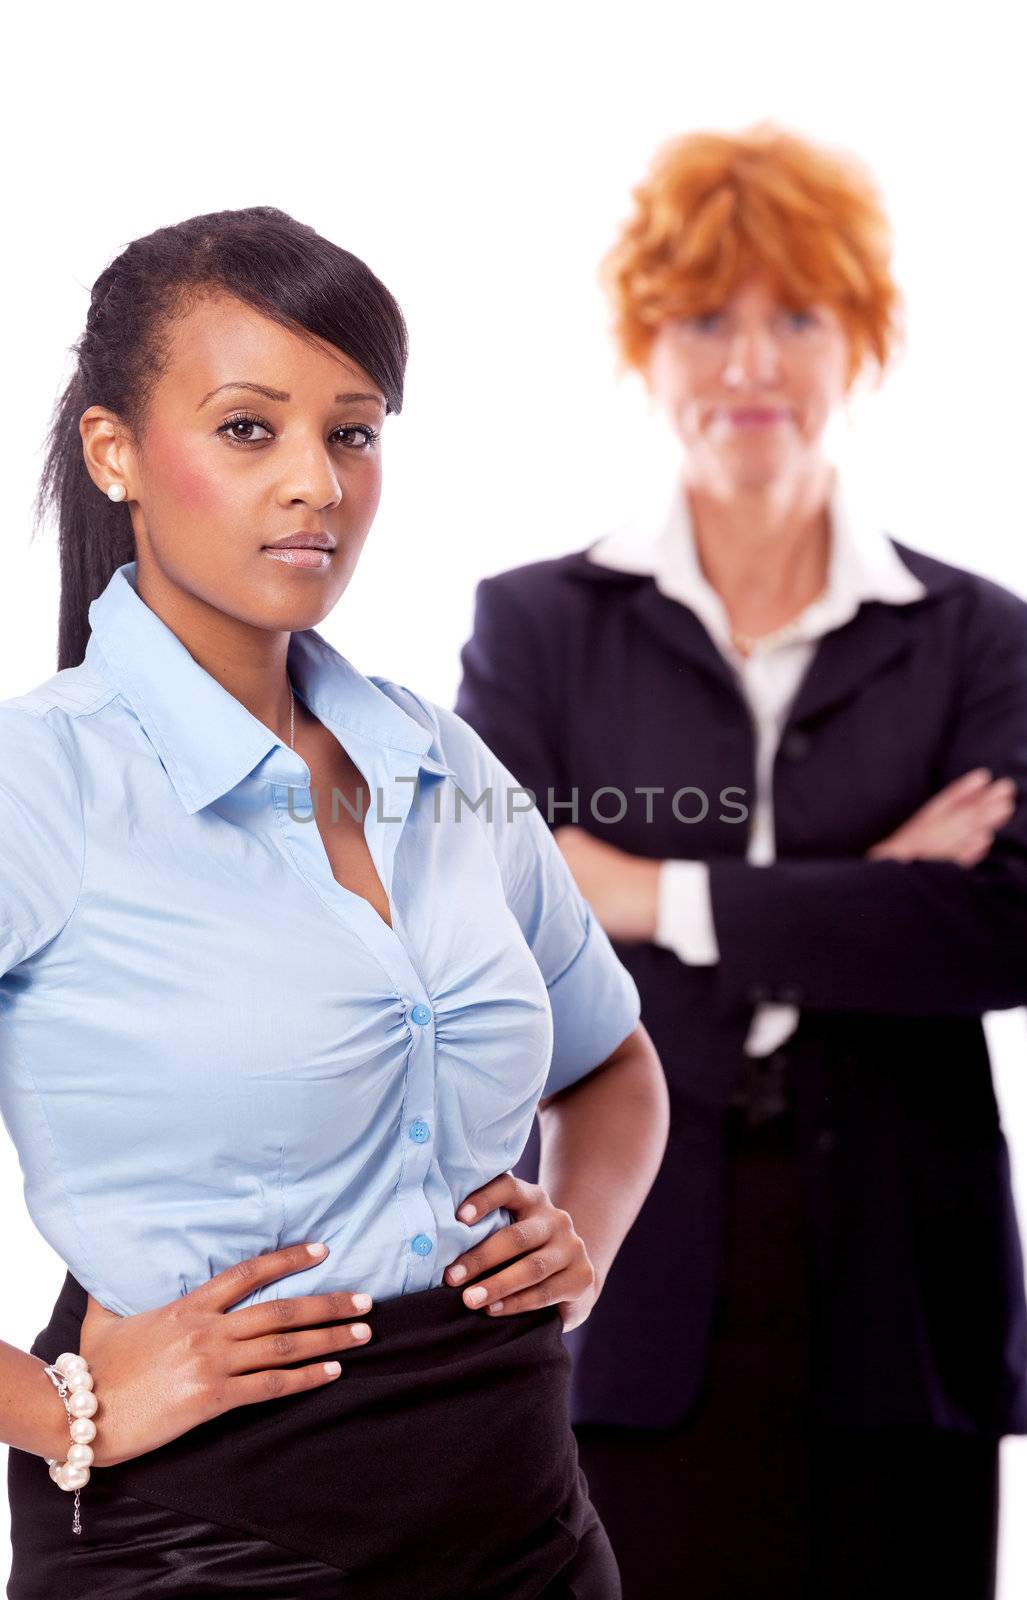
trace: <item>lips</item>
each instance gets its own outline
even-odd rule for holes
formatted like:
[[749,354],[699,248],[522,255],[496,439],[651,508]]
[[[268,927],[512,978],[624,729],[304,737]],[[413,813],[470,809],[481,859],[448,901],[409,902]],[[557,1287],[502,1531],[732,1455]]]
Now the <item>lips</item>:
[[787,421],[788,413],[783,409],[749,407],[723,410],[720,415],[728,420],[733,426],[748,427],[766,426]]
[[325,569],[330,566],[336,542],[332,535],[322,530],[299,530],[263,547],[263,552],[271,559],[294,568],[314,570]]
[[330,551],[334,550],[336,542],[333,536],[324,531],[306,531],[300,530],[270,543],[264,547],[266,550],[303,549]]
[[329,567],[333,558],[333,552],[329,549],[307,546],[280,546],[264,547],[263,553],[271,559],[282,564],[286,564],[295,568],[324,569]]

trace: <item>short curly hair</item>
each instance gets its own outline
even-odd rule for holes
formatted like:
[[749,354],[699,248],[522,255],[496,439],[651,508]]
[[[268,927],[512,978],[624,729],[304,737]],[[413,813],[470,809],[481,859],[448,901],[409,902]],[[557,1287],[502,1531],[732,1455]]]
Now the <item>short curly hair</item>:
[[891,273],[891,230],[878,189],[865,166],[849,153],[823,147],[765,120],[737,133],[698,131],[674,138],[659,148],[643,181],[631,191],[636,207],[600,265],[600,280],[613,306],[613,332],[622,366],[645,373],[652,344],[664,320],[718,311],[742,279],[756,272],[767,278],[783,303],[795,309],[815,301],[831,305],[848,336],[850,356],[847,384],[850,388],[862,370],[874,369],[879,380],[904,338],[902,297]]

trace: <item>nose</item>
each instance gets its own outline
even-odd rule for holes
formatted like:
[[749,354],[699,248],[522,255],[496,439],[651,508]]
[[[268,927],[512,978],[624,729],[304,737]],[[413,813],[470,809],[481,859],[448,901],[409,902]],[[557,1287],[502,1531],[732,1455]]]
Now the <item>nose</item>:
[[743,388],[747,385],[757,386],[775,382],[778,376],[780,354],[777,341],[772,332],[760,321],[739,327],[734,333],[727,348],[724,372],[724,381],[734,387]]
[[302,446],[298,441],[290,454],[280,478],[278,498],[283,505],[289,505],[299,501],[312,508],[319,510],[336,506],[341,501],[342,493],[339,475],[329,453],[319,439]]

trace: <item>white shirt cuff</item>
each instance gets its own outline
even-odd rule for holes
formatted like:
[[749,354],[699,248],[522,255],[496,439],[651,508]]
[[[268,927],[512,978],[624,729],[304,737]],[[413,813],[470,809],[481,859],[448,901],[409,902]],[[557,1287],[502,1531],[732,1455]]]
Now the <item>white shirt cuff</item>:
[[759,1003],[754,1011],[743,1052],[750,1057],[762,1057],[769,1056],[794,1033],[800,1018],[799,1010],[795,1006],[776,1003]]
[[658,879],[657,921],[654,943],[674,951],[682,962],[691,965],[712,965],[719,961],[719,951],[713,921],[708,866],[704,861],[666,860],[661,863]]

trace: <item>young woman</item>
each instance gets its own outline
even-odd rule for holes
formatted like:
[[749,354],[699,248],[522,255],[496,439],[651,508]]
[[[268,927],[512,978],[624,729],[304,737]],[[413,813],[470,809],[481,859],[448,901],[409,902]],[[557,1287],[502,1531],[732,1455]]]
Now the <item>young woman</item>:
[[[0,1345],[14,1556],[10,1595],[338,1595],[370,1600],[619,1596],[617,1569],[575,1457],[562,1330],[586,1319],[659,1164],[667,1131],[666,1089],[633,983],[591,915],[542,819],[462,719],[389,680],[365,677],[316,631],[350,581],[380,498],[383,420],[400,408],[407,336],[398,306],[365,264],[272,207],[200,216],[133,242],[97,279],[73,375],[55,416],[40,499],[60,514],[61,587],[58,674],[0,707],[0,1088],[34,1220],[69,1268],[50,1321],[28,1353]],[[547,1162],[538,1185],[511,1176],[540,1105]]]
[[1027,1429],[1027,1316],[1020,1245],[981,1014],[1027,1003],[1027,605],[1008,590],[889,538],[860,487],[837,472],[825,435],[855,380],[887,365],[901,328],[886,218],[866,170],[846,155],[766,125],[735,134],[694,132],[668,142],[655,159],[606,265],[620,354],[643,378],[681,447],[674,481],[640,488],[637,515],[584,548],[483,581],[457,708],[540,801],[581,889],[635,977],[671,1090],[671,1130],[663,1166],[588,1324],[572,1332],[572,1413],[587,1482],[621,1565],[625,1600],[843,1599],[930,1593],[984,1600],[994,1592],[998,1437]]

